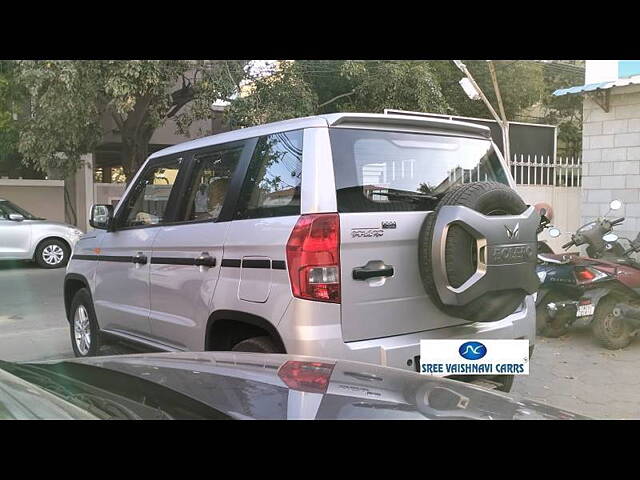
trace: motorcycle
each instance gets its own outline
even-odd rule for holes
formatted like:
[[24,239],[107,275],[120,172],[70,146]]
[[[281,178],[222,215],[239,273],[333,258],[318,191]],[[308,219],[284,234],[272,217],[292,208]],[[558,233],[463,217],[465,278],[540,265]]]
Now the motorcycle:
[[[570,325],[579,320],[591,323],[593,335],[600,344],[609,349],[618,349],[626,347],[640,330],[640,322],[637,315],[640,311],[640,264],[630,256],[640,251],[640,234],[633,240],[619,237],[609,231],[598,237],[607,228],[622,223],[623,219],[588,227],[586,236],[581,237],[574,235],[570,244],[579,244],[588,243],[592,253],[598,258],[576,258],[575,263],[574,274],[577,286],[583,291],[578,299],[547,303],[547,311],[552,323],[556,329],[566,331]],[[629,248],[625,249],[619,241],[621,238],[629,243]]]
[[[589,222],[578,229],[572,236],[571,241],[561,246],[566,250],[573,246],[580,246],[586,244],[589,257],[582,257],[577,253],[551,254],[538,254],[537,272],[541,282],[536,299],[537,321],[537,332],[546,337],[558,337],[564,335],[576,319],[592,315],[587,307],[579,307],[578,305],[586,290],[601,277],[592,271],[599,258],[603,262],[616,260],[624,254],[625,250],[617,240],[603,239],[615,226],[623,222],[624,218],[609,220],[604,216],[593,222]],[[551,227],[548,234],[555,239],[562,234],[556,227]],[[610,203],[610,211],[619,209],[623,206],[617,199]]]

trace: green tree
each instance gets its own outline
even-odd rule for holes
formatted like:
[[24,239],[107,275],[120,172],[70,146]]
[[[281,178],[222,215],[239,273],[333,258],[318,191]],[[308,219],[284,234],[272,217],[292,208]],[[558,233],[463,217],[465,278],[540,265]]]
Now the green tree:
[[301,60],[290,62],[282,62],[270,74],[252,78],[250,92],[233,100],[229,110],[229,118],[233,126],[245,126],[303,116],[341,111],[382,112],[384,108],[391,108],[445,113],[448,109],[447,103],[432,72],[428,62],[416,61],[365,61],[343,60]]
[[70,173],[79,167],[81,155],[93,151],[104,137],[104,115],[112,118],[122,142],[121,158],[125,175],[129,178],[148,156],[148,144],[155,130],[171,117],[176,121],[180,133],[185,133],[194,120],[208,118],[211,113],[211,104],[217,100],[227,98],[237,91],[244,75],[245,61],[181,61],[133,60],[129,61],[95,60],[61,61],[19,61],[19,80],[29,93],[29,111],[20,128],[19,149],[26,163],[45,171],[51,167]]
[[[527,108],[537,104],[545,93],[543,71],[542,67],[538,62],[532,61],[494,61],[498,83],[507,119],[513,121],[514,117]],[[450,114],[471,117],[494,119],[482,100],[470,100],[458,83],[463,75],[451,61],[430,61],[430,64],[450,107]],[[498,103],[486,60],[462,60],[498,114],[499,112]]]
[[560,88],[565,88],[583,84],[585,80],[584,71],[584,60],[563,60],[558,62],[550,62],[544,70],[545,94],[542,99],[542,104],[545,110],[545,122],[558,126],[558,154],[565,156],[580,156],[582,147],[583,99],[581,95],[566,95],[558,97],[553,96],[552,92]]

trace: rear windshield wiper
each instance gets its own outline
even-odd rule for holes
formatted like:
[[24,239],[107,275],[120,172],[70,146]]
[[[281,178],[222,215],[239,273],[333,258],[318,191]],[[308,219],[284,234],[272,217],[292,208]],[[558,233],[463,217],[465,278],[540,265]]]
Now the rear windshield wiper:
[[375,191],[371,193],[374,195],[379,195],[384,196],[395,199],[406,200],[413,202],[424,202],[425,200],[432,201],[439,201],[440,197],[420,192],[414,192],[399,190],[395,190],[389,189],[385,192],[381,192]]

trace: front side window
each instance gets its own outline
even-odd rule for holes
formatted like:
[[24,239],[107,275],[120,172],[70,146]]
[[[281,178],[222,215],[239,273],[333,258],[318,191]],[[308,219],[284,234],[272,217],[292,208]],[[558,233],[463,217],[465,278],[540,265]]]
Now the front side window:
[[489,140],[463,137],[358,129],[343,129],[335,128],[330,130],[330,134],[339,212],[400,211],[428,210],[434,208],[437,199],[452,187],[460,184],[481,181],[496,181],[509,185],[508,177]]
[[119,223],[119,227],[127,227],[153,225],[165,222],[169,198],[175,184],[182,161],[181,157],[147,169],[138,180],[127,200]]
[[194,155],[195,171],[190,187],[187,193],[186,211],[182,221],[193,221],[216,220],[219,216],[229,189],[231,178],[238,164],[244,146],[244,142],[231,145],[224,145]]
[[262,137],[258,140],[241,193],[238,211],[236,215],[236,219],[260,218],[296,215],[300,213],[303,131],[297,130],[275,134]]
[[18,214],[22,215],[25,219],[32,220],[36,220],[41,218],[32,214],[18,206],[10,202],[5,200],[6,201],[0,201],[0,218],[4,219],[8,219],[10,214]]

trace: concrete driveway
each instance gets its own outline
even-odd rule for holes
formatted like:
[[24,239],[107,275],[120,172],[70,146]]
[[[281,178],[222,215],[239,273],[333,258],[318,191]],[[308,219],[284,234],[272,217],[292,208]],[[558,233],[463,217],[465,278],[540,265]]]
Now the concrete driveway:
[[63,282],[65,269],[42,270],[29,262],[0,262],[0,358],[4,360],[21,361],[72,356],[68,323],[65,318],[63,296]]
[[[608,419],[640,419],[640,338],[623,351],[609,351],[595,344],[588,326],[574,326],[567,336],[557,339],[538,338],[528,377],[517,377],[512,392],[549,404],[595,418]],[[0,359],[14,361],[30,361],[57,358],[73,357],[68,326],[64,313],[63,290],[64,269],[46,270],[36,268],[33,264],[18,262],[0,262]],[[135,351],[123,345],[103,347],[103,354],[128,353]]]

